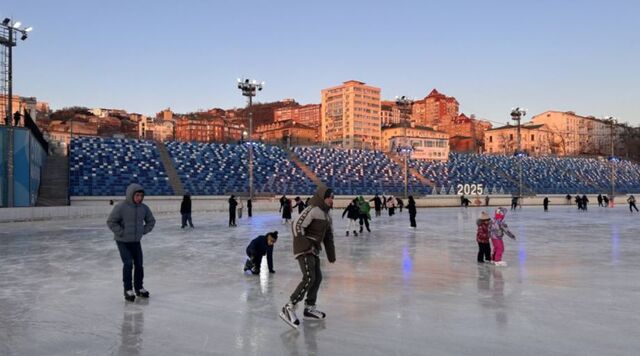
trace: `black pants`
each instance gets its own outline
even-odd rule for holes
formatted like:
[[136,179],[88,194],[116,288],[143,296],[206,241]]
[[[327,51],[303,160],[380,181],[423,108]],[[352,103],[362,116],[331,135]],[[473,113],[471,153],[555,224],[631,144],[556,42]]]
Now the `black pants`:
[[236,210],[234,209],[230,209],[229,212],[229,226],[235,226],[236,224]]
[[369,217],[365,214],[360,214],[359,217],[360,232],[364,231],[363,230],[363,225],[365,225],[368,232],[370,232]]
[[322,279],[322,274],[320,268],[320,262],[319,257],[312,254],[305,254],[297,258],[302,274],[302,279],[290,297],[291,303],[296,304],[306,296],[305,305],[315,305],[317,297],[317,293]]
[[375,211],[375,215],[376,217],[380,217],[381,215],[381,208],[376,208]]
[[490,244],[489,242],[485,243],[478,242],[479,250],[477,256],[477,260],[478,262],[491,261],[491,249]]
[[543,205],[544,209],[544,211],[547,211],[548,209],[548,205]]
[[[143,254],[140,242],[124,242],[116,241],[117,245],[123,264],[123,280],[124,290],[131,290],[134,286],[136,291],[140,290],[143,286],[144,271],[143,266]],[[134,274],[133,287],[132,284],[132,270]]]
[[636,210],[636,212],[638,212],[638,208],[637,208],[635,203],[629,203],[629,208],[631,213],[633,211],[632,208]]
[[182,225],[181,227],[183,228],[187,226],[187,221],[189,224],[189,226],[193,228],[194,226],[192,222],[191,213],[183,213],[182,216]]
[[248,212],[248,217],[252,217],[252,206],[248,206],[247,208]]
[[409,214],[411,227],[417,227],[416,221],[415,217],[416,219],[416,214],[411,214],[411,213]]
[[263,256],[263,255],[256,254],[252,251],[248,249],[247,248],[246,252],[248,259],[245,265],[245,267],[247,267],[252,270],[253,273],[256,274],[260,272],[261,264]]

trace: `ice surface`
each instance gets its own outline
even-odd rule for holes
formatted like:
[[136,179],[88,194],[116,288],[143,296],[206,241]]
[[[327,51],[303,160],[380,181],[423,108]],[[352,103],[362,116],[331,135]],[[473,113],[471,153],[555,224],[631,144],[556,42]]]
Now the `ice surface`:
[[[505,242],[508,268],[476,264],[475,220],[483,208],[418,209],[418,231],[411,230],[407,213],[373,219],[371,234],[345,237],[341,211],[334,211],[337,263],[329,264],[323,254],[323,279],[317,306],[329,316],[324,322],[304,322],[296,332],[276,316],[302,276],[291,253],[291,236],[288,226],[281,225],[277,210],[238,220],[239,228],[228,228],[224,213],[194,213],[195,230],[181,231],[179,215],[158,215],[156,229],[144,238],[145,286],[152,293],[149,300],[126,303],[122,297],[121,260],[104,219],[14,223],[0,224],[0,355],[460,355],[637,355],[640,348],[640,313],[636,310],[640,299],[640,271],[639,214],[631,214],[624,205],[611,210],[592,206],[586,214],[568,206],[552,206],[547,214],[539,206],[508,213],[506,220],[519,240]],[[244,250],[251,238],[275,228],[280,232],[274,255],[276,275],[269,275],[265,265],[260,276],[243,275]]]

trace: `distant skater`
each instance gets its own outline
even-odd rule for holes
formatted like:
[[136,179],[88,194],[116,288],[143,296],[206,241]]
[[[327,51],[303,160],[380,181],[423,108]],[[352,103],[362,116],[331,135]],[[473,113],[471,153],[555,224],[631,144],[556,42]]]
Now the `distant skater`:
[[407,209],[409,214],[410,222],[410,227],[415,229],[416,227],[417,229],[416,218],[417,210],[415,201],[412,195],[408,197],[408,202]]

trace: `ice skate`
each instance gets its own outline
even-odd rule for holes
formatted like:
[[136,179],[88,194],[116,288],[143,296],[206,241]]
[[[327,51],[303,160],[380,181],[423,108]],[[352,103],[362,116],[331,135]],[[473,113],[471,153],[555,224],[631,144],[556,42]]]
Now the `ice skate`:
[[283,305],[281,312],[279,313],[279,317],[286,323],[290,326],[295,329],[297,329],[300,324],[300,322],[297,317],[295,313],[295,310],[296,306],[290,303],[287,303],[284,307]]
[[358,236],[358,233],[354,230],[353,232],[354,236]]
[[507,267],[507,265],[506,261],[497,261],[499,262],[495,262],[495,264],[496,266]]
[[141,288],[135,292],[136,296],[144,298],[149,298],[150,294],[145,288]]
[[135,292],[134,294],[133,290],[126,290],[124,293],[125,300],[131,302],[135,301]]
[[251,261],[252,260],[247,259],[244,266],[243,271],[245,272],[252,269],[253,265]]
[[346,236],[349,236],[349,231],[346,231]]
[[317,310],[315,305],[307,305],[304,310],[303,317],[306,320],[323,320],[327,317],[325,313],[318,310]]

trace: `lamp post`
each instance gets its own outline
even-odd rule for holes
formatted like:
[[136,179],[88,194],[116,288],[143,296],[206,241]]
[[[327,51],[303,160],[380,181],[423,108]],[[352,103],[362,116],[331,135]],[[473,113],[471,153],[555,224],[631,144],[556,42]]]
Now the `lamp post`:
[[615,136],[615,125],[617,124],[617,120],[614,117],[610,116],[605,118],[605,121],[609,123],[610,127],[610,158],[609,156],[610,169],[611,196],[610,199],[612,208],[614,206],[615,190],[615,182],[616,178],[615,171],[615,164],[617,160],[615,156],[615,150],[614,146]]
[[14,157],[13,127],[11,121],[13,117],[13,96],[12,87],[13,83],[12,62],[12,49],[18,44],[15,40],[16,35],[19,35],[21,40],[26,40],[30,31],[32,31],[32,27],[21,29],[21,22],[17,21],[13,21],[9,18],[5,18],[0,24],[0,45],[7,48],[6,56],[7,70],[7,93],[5,97],[7,101],[5,117],[5,124],[8,126],[7,135],[8,133],[6,154],[5,159],[7,163],[7,207],[14,207]]
[[[512,120],[516,121],[517,125],[516,140],[517,138],[517,149],[516,156],[518,160],[519,180],[519,188],[518,186],[519,191],[518,195],[519,199],[522,199],[523,191],[522,161],[523,155],[521,151],[521,137],[520,132],[521,118],[526,115],[526,109],[521,108],[517,107],[512,109],[511,114]],[[519,203],[522,204],[522,202]]]
[[253,200],[253,144],[251,140],[251,136],[253,132],[253,116],[251,111],[252,103],[252,99],[256,94],[257,91],[261,91],[265,83],[263,82],[259,83],[255,80],[245,79],[237,79],[237,87],[242,91],[242,95],[248,97],[249,125],[248,138],[247,142],[249,146],[248,150],[249,160],[249,199]]
[[408,108],[412,105],[413,101],[405,96],[396,97],[396,104],[399,108],[401,119],[401,123],[403,127],[403,145],[399,149],[403,156],[404,166],[404,198],[406,199],[408,196],[408,160],[410,156],[413,147],[409,144],[407,134],[407,129],[410,123],[409,122]]

